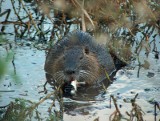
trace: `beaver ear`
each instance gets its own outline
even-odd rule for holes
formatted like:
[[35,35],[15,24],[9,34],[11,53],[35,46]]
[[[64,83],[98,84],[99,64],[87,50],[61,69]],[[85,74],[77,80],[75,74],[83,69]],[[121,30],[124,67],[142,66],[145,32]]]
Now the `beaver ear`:
[[89,54],[89,47],[87,45],[84,49],[84,52],[87,54]]

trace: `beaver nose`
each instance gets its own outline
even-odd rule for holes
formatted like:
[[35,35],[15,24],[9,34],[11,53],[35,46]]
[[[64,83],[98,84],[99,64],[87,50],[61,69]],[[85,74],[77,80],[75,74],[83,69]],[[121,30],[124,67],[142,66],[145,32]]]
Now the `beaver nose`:
[[66,72],[65,73],[68,75],[70,75],[75,74],[75,70],[73,70],[68,69],[64,71]]

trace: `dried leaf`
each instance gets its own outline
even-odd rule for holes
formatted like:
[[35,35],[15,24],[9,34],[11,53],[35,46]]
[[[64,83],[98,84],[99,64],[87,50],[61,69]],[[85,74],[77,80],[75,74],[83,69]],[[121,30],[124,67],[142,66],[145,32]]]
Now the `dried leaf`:
[[149,69],[150,65],[150,63],[146,60],[144,60],[144,64],[142,64],[142,67],[145,69]]

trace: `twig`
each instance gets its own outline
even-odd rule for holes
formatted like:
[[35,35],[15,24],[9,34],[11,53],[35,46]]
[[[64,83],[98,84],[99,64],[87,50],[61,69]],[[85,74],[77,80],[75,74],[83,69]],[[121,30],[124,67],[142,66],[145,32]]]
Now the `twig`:
[[118,107],[116,102],[118,101],[113,97],[115,96],[111,95],[111,97],[113,101],[117,112],[121,115],[121,114]]
[[27,14],[29,17],[29,18],[34,26],[36,30],[36,31],[40,31],[36,25],[35,21],[33,20],[31,12],[28,10],[28,12],[24,5],[22,1],[23,0],[19,0],[22,5],[22,6],[24,10]]
[[0,90],[0,92],[15,92],[15,90]]
[[[84,17],[84,13],[82,13],[81,17],[82,15],[82,31],[86,32],[86,26]],[[83,0],[82,7],[84,10],[84,0]]]
[[137,93],[133,99],[131,99],[132,107],[133,107],[130,114],[130,120],[132,121],[134,117],[136,117],[138,121],[144,121],[143,118],[142,113],[144,113],[139,105],[136,104],[136,99],[138,96],[138,95]]
[[14,1],[12,0],[11,1],[14,12],[16,15],[18,19],[22,24],[23,22],[20,17],[16,11],[16,9],[14,5]]
[[26,25],[27,22],[23,22],[15,21],[3,21],[1,22],[0,23],[1,24],[13,24],[22,25]]
[[48,112],[51,112],[52,107],[55,106],[55,102],[53,101],[51,105],[48,109]]
[[112,94],[111,97],[114,103],[116,110],[109,116],[109,120],[112,121],[112,116],[114,116],[113,119],[114,120],[120,119],[122,115],[121,114],[117,105],[116,100]]
[[7,10],[1,13],[0,12],[0,17],[7,13],[7,15],[5,19],[5,22],[7,20],[10,14],[11,10],[12,9],[7,9]]
[[15,60],[15,54],[13,54],[12,63],[14,69],[14,73],[16,76],[16,68],[14,60]]
[[156,103],[155,101],[154,106],[154,120],[157,121],[157,117],[156,119],[157,115],[157,107],[160,111],[160,106],[157,101]]
[[[6,21],[7,21],[11,11],[11,9],[7,9],[5,12],[1,13],[0,12],[0,17],[4,15],[5,14],[7,14],[5,20]],[[5,26],[2,26],[1,31],[3,32],[5,30]]]
[[110,95],[110,110],[111,108],[111,99],[112,99]]
[[80,4],[77,0],[71,0],[75,2],[73,3],[76,3],[78,6],[78,8],[79,6],[84,14],[84,16],[85,14],[87,18],[88,18],[92,25],[95,30],[95,26],[92,20],[87,12]]
[[51,92],[50,94],[46,94],[48,95],[42,99],[32,107],[34,109],[35,108],[42,103],[47,99],[56,93],[55,92],[54,90],[53,92]]
[[155,101],[154,108],[154,120],[157,121],[156,119],[157,113],[156,109],[157,103]]

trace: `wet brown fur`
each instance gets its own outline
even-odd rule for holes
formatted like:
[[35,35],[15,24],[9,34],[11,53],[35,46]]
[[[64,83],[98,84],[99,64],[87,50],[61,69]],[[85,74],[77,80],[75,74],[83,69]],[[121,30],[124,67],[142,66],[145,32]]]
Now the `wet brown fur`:
[[[86,84],[90,85],[98,82],[105,78],[106,78],[105,71],[103,70],[106,70],[109,74],[115,69],[113,61],[109,53],[103,48],[103,49],[98,45],[91,40],[92,38],[87,34],[81,32],[77,32],[74,36],[72,36],[67,37],[67,39],[70,37],[70,39],[62,41],[62,43],[58,43],[54,48],[50,50],[48,54],[46,59],[45,68],[47,80],[51,85],[61,85],[65,83],[64,77],[65,79],[64,72],[64,68],[69,65],[65,65],[64,60],[64,55],[68,49],[69,50],[73,51],[77,49],[81,50],[77,54],[76,58],[79,58],[80,55],[78,54],[83,53],[83,58],[82,60],[78,60],[76,64],[77,64],[77,70],[80,71],[78,76],[80,77],[78,81],[84,80],[82,81],[86,82]],[[84,45],[82,40],[80,40],[81,36],[84,36]],[[72,56],[72,54],[68,54],[67,56],[74,59]],[[101,48],[102,50],[102,54],[99,52],[98,52]],[[79,34],[81,34],[81,35],[79,38]],[[88,49],[85,48],[88,46]],[[102,57],[104,56],[105,58]]]

